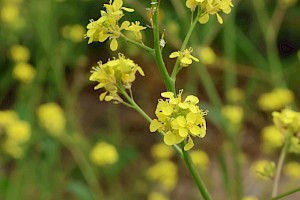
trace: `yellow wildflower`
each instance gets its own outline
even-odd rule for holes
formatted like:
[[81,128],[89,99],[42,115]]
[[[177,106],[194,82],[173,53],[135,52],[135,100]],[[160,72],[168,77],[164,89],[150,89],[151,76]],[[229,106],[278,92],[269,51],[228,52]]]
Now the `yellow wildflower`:
[[155,113],[158,118],[151,121],[150,128],[150,132],[160,131],[165,133],[164,142],[168,145],[172,145],[180,143],[184,140],[188,138],[188,141],[184,148],[186,151],[190,149],[194,146],[191,136],[195,137],[199,137],[203,138],[206,133],[206,122],[204,116],[208,113],[200,109],[197,105],[199,103],[199,99],[195,96],[191,95],[187,96],[183,102],[181,97],[183,90],[180,90],[176,98],[173,92],[165,92],[161,93],[162,98],[163,96],[167,100],[159,99]]
[[252,173],[258,178],[264,179],[265,180],[271,178],[273,178],[275,173],[275,167],[276,169],[275,163],[270,161],[264,160],[259,160],[255,162],[254,162],[251,167]]
[[230,89],[226,94],[226,97],[229,101],[230,102],[235,104],[240,103],[241,103],[244,98],[244,93],[242,89],[240,88],[234,88]]
[[3,143],[3,147],[2,147],[4,151],[5,152],[12,157],[16,159],[18,159],[22,157],[24,153],[24,151],[22,147],[21,147],[19,143],[13,140],[7,140]]
[[292,162],[288,162],[284,167],[283,172],[292,179],[300,179],[300,164],[299,162],[291,161]]
[[199,4],[205,1],[203,0],[187,0],[186,3],[187,8],[190,8],[192,12],[194,12],[196,7],[199,5],[201,5]]
[[231,124],[235,125],[239,125],[241,122],[243,118],[244,112],[242,107],[238,106],[231,105],[227,105],[222,108],[222,114]]
[[231,11],[231,7],[233,7],[231,0],[204,0],[200,5],[201,11],[202,13],[199,19],[200,24],[204,24],[208,22],[209,20],[209,15],[216,15],[217,17],[218,22],[221,24],[223,23],[223,19],[222,18],[218,13],[218,12],[222,11],[226,14],[229,14]]
[[195,165],[196,166],[202,170],[206,170],[210,162],[209,159],[208,155],[203,151],[199,150],[195,150],[197,151],[191,151],[190,154],[191,157],[193,162]]
[[265,111],[272,111],[279,110],[285,107],[290,104],[294,101],[294,95],[292,91],[288,89],[284,88],[276,88],[269,93],[265,93],[259,96],[258,100],[258,104],[261,109]]
[[280,112],[274,112],[272,113],[274,125],[275,124],[279,129],[284,130],[288,130],[293,132],[294,133],[300,133],[300,112],[297,112],[290,109],[285,109]]
[[3,127],[4,128],[13,124],[17,121],[19,120],[18,116],[16,112],[11,110],[7,110],[5,111],[0,111],[0,127]]
[[180,61],[180,65],[183,67],[187,67],[188,65],[192,64],[192,62],[193,60],[197,62],[200,62],[198,61],[200,60],[190,54],[193,52],[193,49],[191,48],[188,49],[186,49],[182,52],[178,51],[171,53],[169,57],[172,58],[174,58],[179,57]]
[[13,70],[13,74],[14,78],[18,80],[23,83],[28,84],[32,82],[35,76],[36,72],[36,71],[33,67],[33,66],[27,63],[19,62],[21,63],[16,64],[16,65]]
[[288,152],[298,154],[300,154],[300,139],[298,137],[292,136],[291,138],[289,147]]
[[84,38],[85,31],[84,27],[79,24],[74,24],[76,25],[67,25],[63,27],[62,33],[65,38],[69,38],[72,42],[77,43],[81,42]]
[[16,5],[18,4],[12,3],[6,3],[2,6],[1,11],[1,20],[6,23],[12,23],[18,20],[20,12],[19,9],[20,8]]
[[158,144],[154,144],[151,149],[151,153],[152,157],[159,160],[160,159],[170,159],[174,154],[174,152],[172,148],[163,144],[164,143],[156,143]]
[[133,81],[135,80],[135,75],[137,71],[144,77],[144,73],[141,67],[134,63],[131,59],[125,58],[123,54],[119,54],[119,58],[117,59],[109,60],[107,63],[103,64],[99,62],[97,67],[92,67],[92,73],[89,79],[91,81],[95,81],[100,83],[93,88],[96,90],[102,88],[106,90],[104,93],[100,94],[100,101],[109,101],[113,100],[116,102],[124,102],[118,94],[119,87],[123,87],[127,89],[130,89]]
[[246,196],[241,199],[243,200],[260,200],[255,196]]
[[170,200],[170,199],[161,193],[157,192],[151,192],[148,196],[147,200]]
[[104,142],[98,142],[93,148],[91,152],[90,153],[90,158],[92,162],[99,166],[103,166],[113,164],[117,162],[119,155],[118,157],[118,153],[115,147],[112,145],[108,143]]
[[22,121],[16,121],[13,123],[6,127],[6,131],[7,139],[12,140],[18,144],[21,144],[28,141],[30,137],[31,133],[30,125],[26,122]]
[[134,33],[136,40],[140,41],[141,39],[142,41],[142,35],[140,31],[146,29],[146,27],[140,26],[140,22],[138,21],[134,22],[136,23],[132,22],[130,26],[126,28],[126,30],[131,31]]
[[13,61],[17,63],[20,62],[28,62],[30,58],[30,51],[25,46],[19,45],[14,45],[10,47],[10,55]]
[[208,46],[204,46],[199,49],[199,54],[198,54],[200,59],[203,64],[209,65],[213,64],[216,60],[216,56],[213,50],[213,49]]
[[273,151],[273,150],[278,148],[282,146],[284,142],[285,137],[284,136],[278,128],[274,126],[268,126],[264,128],[263,127],[262,134],[262,142],[263,140],[262,147],[264,152],[269,153]]
[[174,189],[177,183],[177,167],[173,162],[166,160],[161,160],[154,165],[150,167],[147,171],[147,176],[149,180],[156,181],[160,184],[168,191],[170,191]]
[[41,126],[45,128],[49,133],[50,134],[55,137],[59,137],[63,135],[65,129],[65,125],[66,121],[65,119],[64,112],[59,105],[53,102],[49,103],[47,103],[40,106],[39,107],[37,112],[39,120]]

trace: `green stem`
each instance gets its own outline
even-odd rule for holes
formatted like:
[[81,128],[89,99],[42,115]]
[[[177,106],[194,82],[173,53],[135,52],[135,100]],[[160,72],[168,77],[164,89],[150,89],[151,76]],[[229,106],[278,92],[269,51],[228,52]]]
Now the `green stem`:
[[283,198],[284,197],[288,196],[292,194],[300,191],[300,187],[297,188],[286,192],[285,192],[281,194],[270,199],[271,200],[278,200]]
[[[187,33],[180,49],[181,52],[185,50],[192,33],[198,21],[199,15],[200,17],[200,12],[198,11],[197,15],[191,25]],[[176,76],[179,70],[180,64],[180,58],[178,57],[177,59],[171,75],[171,78],[175,80],[176,78]]]
[[283,165],[287,152],[288,148],[289,148],[291,136],[292,132],[290,130],[285,141],[284,145],[280,154],[279,160],[278,160],[276,173],[273,185],[272,193],[272,197],[275,197],[277,195],[278,191],[278,189],[280,178]]
[[183,155],[183,157],[184,161],[198,188],[201,193],[201,194],[204,199],[205,200],[210,200],[212,199],[200,176],[197,172],[193,164],[190,156],[187,151],[184,151],[184,142],[181,143],[181,144]]
[[152,55],[154,55],[155,52],[153,51],[155,50],[143,44],[129,38],[128,38],[122,34],[121,37],[125,39],[126,41],[136,45],[144,49]]
[[159,23],[159,6],[157,1],[153,0],[151,0],[152,4],[152,9],[154,13],[153,14],[152,18],[153,26],[154,46],[154,52],[155,50],[154,58],[155,60],[161,75],[164,81],[166,87],[168,91],[172,91],[175,95],[176,91],[175,86],[175,81],[172,79],[170,77],[163,60],[160,46],[160,42]]

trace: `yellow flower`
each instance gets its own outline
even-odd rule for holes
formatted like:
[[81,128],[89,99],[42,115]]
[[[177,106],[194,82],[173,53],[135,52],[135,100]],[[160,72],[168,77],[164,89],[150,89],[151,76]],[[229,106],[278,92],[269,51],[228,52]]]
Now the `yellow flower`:
[[13,70],[13,74],[14,78],[25,84],[28,84],[32,82],[35,76],[36,72],[36,70],[30,64],[21,62],[17,64],[16,65]]
[[68,25],[63,27],[63,35],[65,38],[69,38],[72,42],[77,43],[81,42],[84,38],[85,31],[84,27],[79,24],[77,24],[70,26]]
[[3,143],[3,147],[2,147],[4,151],[5,152],[12,157],[16,159],[18,159],[22,157],[24,153],[24,151],[22,147],[21,147],[19,143],[13,140],[7,140]]
[[191,151],[190,154],[191,157],[193,162],[195,165],[196,166],[202,170],[202,171],[207,169],[208,166],[210,162],[209,159],[208,155],[203,151],[199,150],[195,150],[197,151]]
[[173,162],[166,160],[161,160],[154,165],[150,167],[147,171],[147,176],[149,180],[156,181],[160,184],[168,191],[170,191],[174,189],[177,183],[177,167]]
[[174,154],[174,152],[172,148],[163,144],[164,143],[157,143],[159,144],[154,144],[151,149],[151,153],[152,157],[159,160],[160,159],[170,159]]
[[234,125],[239,125],[241,122],[243,118],[244,112],[242,107],[238,106],[231,105],[227,105],[222,108],[222,114],[228,121],[229,122]]
[[241,199],[243,200],[260,200],[255,196],[246,196]]
[[263,127],[262,134],[262,142],[263,140],[262,147],[264,152],[269,153],[273,151],[273,150],[278,148],[282,146],[284,142],[285,137],[284,136],[278,128],[274,126],[268,126],[264,128]]
[[289,130],[293,132],[294,133],[300,133],[300,112],[297,112],[289,109],[285,109],[280,112],[274,112],[272,113],[273,119],[273,121],[276,127],[277,127],[281,130]]
[[198,53],[200,59],[203,64],[209,65],[213,64],[216,60],[216,56],[213,50],[213,49],[208,46],[203,46],[205,47],[201,47],[199,51],[199,55]]
[[27,122],[21,121],[17,121],[6,127],[6,129],[7,139],[12,140],[16,143],[19,144],[21,144],[27,142],[29,139],[31,134],[31,130],[30,126]]
[[209,20],[209,15],[216,15],[217,17],[218,22],[221,24],[223,23],[223,19],[222,18],[218,13],[218,12],[222,11],[226,14],[229,14],[231,11],[231,7],[233,7],[231,0],[206,0],[200,4],[201,9],[202,13],[199,19],[200,24],[204,24],[208,22]]
[[0,111],[0,127],[3,127],[4,128],[13,124],[17,121],[19,120],[18,116],[16,112],[11,110],[7,110],[5,111]]
[[6,23],[12,23],[18,20],[20,12],[19,9],[20,8],[16,5],[18,4],[12,3],[6,3],[2,6],[1,11],[1,20]]
[[240,103],[241,103],[244,98],[244,93],[242,89],[240,88],[234,88],[230,89],[226,94],[226,97],[229,101],[230,102],[235,104]]
[[146,27],[140,26],[140,22],[138,21],[134,22],[136,23],[132,22],[130,26],[126,28],[126,30],[131,31],[134,33],[136,40],[140,41],[141,39],[142,41],[142,35],[140,31],[146,29]]
[[251,169],[253,174],[258,178],[265,180],[271,178],[273,178],[275,173],[275,167],[276,169],[275,163],[270,161],[264,160],[259,160],[252,164]]
[[119,54],[119,58],[117,59],[109,60],[107,63],[103,64],[99,62],[97,67],[92,67],[92,73],[89,79],[91,81],[95,81],[100,83],[93,88],[96,90],[102,88],[106,89],[104,93],[100,94],[100,101],[109,101],[113,100],[117,103],[120,102],[124,102],[118,94],[119,88],[117,87],[123,87],[127,89],[130,89],[133,81],[135,80],[135,75],[137,71],[144,77],[144,73],[141,67],[134,63],[131,59],[125,58],[123,54]]
[[159,131],[165,133],[164,142],[168,145],[172,145],[180,143],[187,138],[188,141],[184,148],[185,152],[190,149],[194,146],[191,136],[196,137],[204,137],[206,133],[206,122],[204,116],[208,113],[200,109],[197,105],[199,103],[199,99],[195,96],[191,95],[187,96],[183,102],[181,97],[183,90],[180,90],[177,97],[174,96],[174,93],[170,92],[165,92],[161,93],[162,98],[163,96],[167,100],[160,99],[158,102],[157,107],[155,112],[157,119],[152,120],[149,127],[151,132]]
[[90,158],[92,162],[99,166],[103,166],[113,164],[117,162],[118,158],[118,153],[115,147],[112,145],[108,143],[104,142],[98,142],[93,148],[91,152],[90,153]]
[[13,61],[17,63],[20,62],[28,62],[30,58],[30,51],[25,46],[19,45],[13,45],[10,49],[10,55]]
[[290,144],[288,151],[288,152],[298,154],[300,154],[300,139],[297,137],[293,136],[291,139]]
[[292,179],[300,179],[300,163],[293,161],[289,162],[284,166],[284,173]]
[[199,5],[201,5],[199,4],[205,1],[203,0],[187,0],[186,3],[187,8],[190,8],[192,12],[194,12],[196,7]]
[[283,7],[289,7],[294,6],[297,2],[297,0],[278,0],[279,5],[281,5]]
[[288,89],[284,88],[276,88],[269,93],[267,93],[261,94],[258,99],[258,104],[261,109],[265,111],[272,111],[279,110],[285,107],[290,104],[294,101],[294,95],[292,91]]
[[147,200],[170,200],[170,199],[161,193],[157,192],[151,192],[148,196]]
[[192,62],[193,60],[197,62],[199,62],[199,60],[195,57],[190,54],[193,52],[193,49],[191,48],[187,49],[186,49],[182,52],[178,51],[171,53],[169,57],[172,58],[174,58],[179,57],[180,61],[180,65],[183,67],[187,67],[188,65],[192,64]]
[[40,106],[39,107],[37,112],[39,120],[41,126],[46,129],[49,133],[50,134],[55,137],[59,137],[63,135],[64,133],[66,120],[65,119],[64,112],[59,105],[53,102],[49,103],[47,103]]

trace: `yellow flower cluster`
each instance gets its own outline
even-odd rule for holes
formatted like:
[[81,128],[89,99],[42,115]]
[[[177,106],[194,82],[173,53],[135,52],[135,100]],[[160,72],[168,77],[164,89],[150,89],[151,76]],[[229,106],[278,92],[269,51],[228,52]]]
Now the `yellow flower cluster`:
[[287,130],[291,131],[296,134],[300,134],[300,112],[297,112],[290,109],[285,109],[280,112],[274,112],[272,113],[273,117],[273,121],[275,125],[276,126],[280,129],[283,130]]
[[148,169],[146,174],[149,180],[156,181],[162,186],[165,190],[170,191],[174,189],[177,183],[177,172],[178,170],[176,165],[172,162],[168,160],[163,160],[159,161]]
[[92,73],[89,79],[91,81],[95,81],[100,83],[93,88],[96,90],[102,88],[104,88],[106,91],[100,94],[100,101],[109,101],[113,100],[116,102],[124,102],[118,94],[120,88],[130,89],[133,81],[135,80],[135,75],[137,71],[144,77],[144,73],[141,67],[134,63],[131,59],[125,58],[123,54],[119,54],[119,58],[117,59],[110,60],[106,63],[99,62],[97,67],[92,67]]
[[292,162],[288,162],[284,167],[284,168],[283,172],[292,179],[300,180],[300,164],[299,162],[291,161]]
[[275,174],[275,170],[276,168],[275,163],[267,160],[259,160],[255,162],[254,162],[251,167],[252,173],[258,178],[266,180],[266,179],[273,178]]
[[158,160],[163,159],[169,159],[174,155],[174,151],[173,148],[162,143],[157,143],[159,144],[154,144],[151,149],[151,156],[154,158]]
[[24,153],[22,146],[25,143],[30,139],[31,133],[31,128],[29,123],[24,121],[21,121],[18,117],[17,113],[13,111],[7,110],[9,111],[0,111],[0,135],[2,138],[2,134],[5,133],[4,139],[2,145],[3,151],[14,158],[17,159],[22,157]]
[[283,145],[284,141],[284,134],[282,134],[280,130],[275,126],[268,126],[262,129],[262,148],[263,152],[267,153],[271,153],[274,150],[281,147]]
[[191,9],[191,10],[193,13],[198,5],[199,10],[200,8],[201,15],[199,19],[200,24],[204,24],[208,22],[209,20],[209,15],[216,15],[217,17],[218,22],[221,24],[223,23],[223,19],[222,18],[218,13],[218,12],[222,11],[226,14],[229,14],[231,11],[231,7],[233,7],[231,0],[187,0],[186,2],[186,6]]
[[202,63],[206,65],[210,65],[214,63],[215,62],[217,58],[215,53],[213,49],[208,46],[204,46],[199,49],[199,53],[198,54],[200,59]]
[[104,142],[98,142],[93,148],[91,152],[90,153],[90,158],[92,162],[99,166],[103,166],[113,164],[118,161],[118,153],[115,147],[112,145],[108,143]]
[[268,93],[265,93],[261,95],[260,96],[258,99],[258,104],[261,109],[265,111],[272,111],[279,110],[290,104],[294,101],[294,95],[292,91],[288,89],[284,88],[275,88],[275,89]]
[[49,134],[55,137],[60,137],[64,134],[66,121],[64,114],[64,112],[61,108],[57,103],[51,102],[52,103],[47,103],[40,106],[39,107],[37,111],[38,116],[39,120],[41,126],[47,130]]
[[130,8],[123,7],[123,0],[113,0],[115,1],[110,0],[108,4],[103,4],[107,11],[101,10],[101,16],[97,21],[91,20],[87,27],[88,30],[85,36],[89,38],[88,44],[95,41],[103,42],[109,38],[111,41],[110,45],[110,49],[113,51],[117,50],[118,46],[117,38],[124,35],[120,31],[125,30],[131,31],[135,34],[136,40],[141,40],[142,38],[140,31],[147,27],[139,26],[140,22],[131,23],[127,21],[122,22],[121,26],[119,26],[119,21],[124,15],[123,10],[129,12],[133,12],[134,10]]
[[193,60],[197,62],[200,62],[198,61],[200,60],[190,54],[193,52],[193,49],[191,48],[187,49],[186,49],[182,52],[178,51],[174,52],[171,53],[169,57],[172,58],[174,58],[179,57],[180,61],[180,66],[185,67],[186,67],[193,63],[192,62]]
[[200,169],[200,171],[206,171],[210,163],[210,161],[208,156],[205,151],[199,150],[194,150],[196,151],[191,151],[190,154],[192,160],[196,167]]
[[223,107],[221,112],[224,118],[233,125],[237,126],[238,125],[241,123],[244,115],[244,112],[242,107],[233,105],[227,105]]
[[85,28],[79,24],[74,24],[76,25],[67,25],[63,27],[62,33],[63,37],[71,40],[72,42],[77,43],[81,42],[84,38],[83,35],[84,37],[85,32]]
[[200,109],[197,105],[199,103],[199,99],[195,96],[191,95],[187,96],[183,102],[182,99],[182,94],[183,90],[180,90],[176,98],[173,92],[165,92],[161,93],[162,98],[163,96],[167,100],[159,99],[155,113],[157,119],[152,120],[150,124],[150,132],[160,131],[165,133],[164,138],[164,142],[168,145],[172,145],[180,143],[184,140],[188,138],[188,141],[184,148],[185,152],[190,149],[194,146],[191,136],[196,137],[204,137],[206,133],[206,122],[204,117],[208,112]]

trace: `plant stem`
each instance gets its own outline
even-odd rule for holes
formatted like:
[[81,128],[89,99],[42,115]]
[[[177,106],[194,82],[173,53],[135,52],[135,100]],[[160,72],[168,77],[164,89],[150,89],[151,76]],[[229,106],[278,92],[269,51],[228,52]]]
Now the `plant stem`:
[[136,45],[144,49],[152,55],[154,55],[155,52],[153,51],[155,50],[143,44],[129,38],[128,38],[122,34],[121,37],[125,39],[126,41]]
[[152,4],[152,9],[154,13],[153,14],[152,18],[153,26],[154,46],[154,52],[155,50],[154,58],[156,62],[161,75],[164,81],[166,87],[168,91],[173,91],[171,92],[176,93],[175,87],[174,80],[170,78],[169,74],[164,63],[162,56],[160,45],[160,41],[159,24],[159,6],[157,1],[153,0],[150,1],[154,4]]
[[[200,12],[198,11],[197,15],[191,25],[187,33],[180,49],[181,52],[185,50],[192,33],[198,21],[199,15],[200,17]],[[175,80],[176,78],[176,76],[179,70],[180,63],[180,59],[178,56],[177,59],[171,75],[171,78]]]
[[280,154],[279,160],[278,160],[276,173],[273,186],[272,193],[272,197],[275,197],[277,195],[278,191],[278,189],[280,178],[283,165],[287,152],[288,148],[289,148],[291,136],[292,132],[290,130],[286,138],[284,145]]
[[212,199],[201,178],[197,172],[193,164],[190,156],[187,151],[184,151],[184,142],[182,142],[181,145],[182,150],[183,154],[183,157],[184,161],[198,188],[201,193],[201,194],[204,199],[205,200],[210,200]]
[[270,199],[271,200],[278,200],[283,198],[284,197],[288,196],[292,194],[300,191],[300,187],[297,188],[286,192],[285,192],[281,194]]

